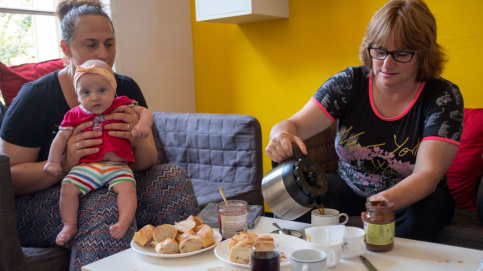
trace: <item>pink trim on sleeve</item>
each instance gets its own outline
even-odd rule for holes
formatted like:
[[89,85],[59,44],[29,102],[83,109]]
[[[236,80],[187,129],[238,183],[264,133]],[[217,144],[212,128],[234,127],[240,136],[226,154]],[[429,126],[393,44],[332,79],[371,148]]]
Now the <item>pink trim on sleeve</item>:
[[442,141],[457,145],[458,147],[460,144],[461,143],[455,140],[450,139],[442,137],[434,136],[429,136],[424,138],[423,137],[422,141],[429,140],[435,140]]
[[314,102],[324,113],[332,122],[335,122],[335,120],[326,110],[320,103],[320,102],[313,97],[312,96],[310,100]]

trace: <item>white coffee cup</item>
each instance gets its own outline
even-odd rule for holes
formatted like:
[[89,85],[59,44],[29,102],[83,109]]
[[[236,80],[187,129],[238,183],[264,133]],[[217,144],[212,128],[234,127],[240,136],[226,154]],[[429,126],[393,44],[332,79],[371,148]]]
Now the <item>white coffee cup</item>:
[[[337,225],[341,224],[345,224],[348,222],[349,218],[347,214],[343,213],[341,213],[337,210],[336,209],[324,208],[324,215],[321,215],[318,209],[316,209],[312,210],[311,215],[311,224],[313,227],[318,226]],[[341,222],[340,221],[341,216],[342,217],[346,218]]]
[[326,270],[326,255],[323,251],[312,249],[300,249],[302,250],[297,250],[292,253],[291,258],[291,271],[315,271]]
[[327,226],[310,227],[304,230],[306,234],[308,243],[310,248],[322,251],[327,255],[326,265],[329,269],[335,266],[340,262],[341,256],[343,243],[343,239],[345,232],[346,225],[331,225]]
[[345,228],[344,241],[342,248],[342,259],[349,259],[357,257],[365,253],[366,249],[366,245],[364,241],[365,233],[363,229],[355,227],[350,227],[348,226]]

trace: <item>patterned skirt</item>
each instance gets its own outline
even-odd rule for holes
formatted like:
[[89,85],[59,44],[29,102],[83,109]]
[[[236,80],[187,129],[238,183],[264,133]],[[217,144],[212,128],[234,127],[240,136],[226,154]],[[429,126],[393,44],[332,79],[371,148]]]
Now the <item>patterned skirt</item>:
[[[109,227],[118,222],[117,194],[104,187],[80,197],[78,224],[79,232],[64,246],[71,250],[70,270],[79,270],[85,265],[129,248],[134,232],[146,224],[159,225],[166,223],[173,224],[199,212],[199,208],[190,179],[182,168],[173,164],[161,164],[153,167],[143,172],[136,173],[138,205],[136,216],[127,232],[126,236],[119,240],[112,237],[109,232]],[[31,194],[15,197],[18,233],[21,245],[25,247],[47,247],[56,246],[55,240],[62,227],[59,205],[59,198],[61,185],[60,182],[47,189]]]

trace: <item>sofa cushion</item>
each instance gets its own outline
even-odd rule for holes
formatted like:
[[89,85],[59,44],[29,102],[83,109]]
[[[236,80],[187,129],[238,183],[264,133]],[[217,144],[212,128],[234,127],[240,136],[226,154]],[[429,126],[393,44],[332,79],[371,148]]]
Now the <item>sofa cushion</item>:
[[42,62],[11,66],[7,66],[0,62],[0,90],[5,101],[5,105],[8,107],[16,96],[20,90],[24,83],[30,82],[35,80],[43,76],[52,72],[64,68],[64,59],[55,59]]
[[459,148],[454,160],[447,172],[448,184],[455,202],[455,208],[460,208],[476,210],[476,191],[477,183],[483,174],[483,109],[464,109],[464,118],[463,131]]
[[242,199],[253,205],[263,205],[263,197],[261,191],[261,181],[263,177],[261,130],[260,124],[256,118],[246,115],[224,114],[180,113],[154,112],[154,122],[168,162],[177,164],[185,169],[192,182],[199,205],[203,209],[208,203],[223,201],[218,190],[219,185],[223,188],[225,194],[228,199]]

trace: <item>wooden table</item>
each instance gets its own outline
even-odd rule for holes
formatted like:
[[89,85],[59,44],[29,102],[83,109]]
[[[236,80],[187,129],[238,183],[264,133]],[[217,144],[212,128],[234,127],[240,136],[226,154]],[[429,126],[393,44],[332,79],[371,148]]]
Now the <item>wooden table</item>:
[[[395,244],[394,249],[388,252],[378,253],[367,251],[365,255],[379,271],[389,270],[414,271],[420,270],[429,271],[433,270],[442,271],[473,271],[477,269],[483,256],[483,251],[414,240],[399,238],[395,238]],[[229,267],[233,270],[250,270],[231,265],[220,260],[214,255],[214,248],[192,256],[180,258],[156,258],[140,254],[132,249],[129,249],[82,267],[82,271],[106,271],[111,270],[122,271],[181,270],[190,271],[207,270],[214,267]],[[303,231],[309,224],[264,217],[260,217],[251,232],[262,233],[269,233],[274,230],[271,222],[276,222],[282,227]],[[349,260],[342,259],[340,264],[328,270],[340,271],[363,271],[367,270],[358,258]],[[290,266],[286,266],[280,269],[286,271],[290,271]]]

